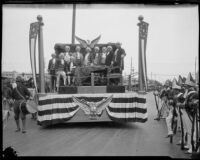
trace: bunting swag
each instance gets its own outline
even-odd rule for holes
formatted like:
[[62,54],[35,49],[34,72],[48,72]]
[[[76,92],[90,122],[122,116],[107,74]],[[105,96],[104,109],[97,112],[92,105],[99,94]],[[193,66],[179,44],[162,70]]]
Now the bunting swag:
[[143,90],[145,90],[146,91],[148,86],[147,85],[147,72],[146,55],[146,48],[147,40],[148,26],[149,24],[141,20],[143,20],[143,18],[138,20],[140,20],[140,23],[138,23],[139,29],[139,84],[140,88],[138,89]]
[[[117,94],[119,93],[111,94],[108,93],[104,94],[76,94],[70,95],[66,94],[52,95],[47,95],[39,97],[38,116],[38,125],[50,125],[58,123],[62,123],[69,120],[73,118],[80,109],[84,111],[82,116],[86,116],[89,119],[93,118],[93,120],[102,120],[102,114],[105,112],[107,119],[114,121],[127,122],[142,122],[142,123],[146,122],[148,117],[146,105],[146,99],[145,95],[141,95],[134,93],[123,93]],[[83,121],[80,116],[78,120]],[[92,105],[87,107],[87,104],[93,104]],[[95,109],[94,103],[97,104]],[[80,103],[76,103],[76,99],[78,102]],[[103,108],[97,108],[101,106]],[[82,105],[82,101],[84,104]]]
[[33,78],[34,83],[36,91],[37,91],[36,73],[36,55],[35,51],[36,45],[36,41],[39,28],[39,26],[38,22],[34,22],[36,23],[31,23],[30,25],[29,38],[29,42],[30,56],[31,66]]

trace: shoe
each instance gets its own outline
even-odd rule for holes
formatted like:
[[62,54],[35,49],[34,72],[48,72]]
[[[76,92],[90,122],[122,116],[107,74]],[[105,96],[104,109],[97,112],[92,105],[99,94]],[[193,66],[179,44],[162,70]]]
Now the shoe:
[[20,131],[20,127],[19,129],[16,129],[15,132],[19,132]]
[[23,130],[22,133],[26,133],[26,130]]
[[171,138],[169,137],[173,136],[173,134],[169,134],[164,138]]
[[189,151],[183,152],[186,154],[192,154],[192,149],[187,150]]
[[158,120],[159,122],[160,118],[156,117],[158,118],[153,119],[156,120]]

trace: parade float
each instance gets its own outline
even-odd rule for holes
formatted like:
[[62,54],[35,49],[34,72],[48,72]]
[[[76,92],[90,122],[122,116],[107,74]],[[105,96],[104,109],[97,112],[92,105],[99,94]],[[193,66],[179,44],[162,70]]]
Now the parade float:
[[[146,37],[143,33],[147,34],[143,29],[147,29],[147,23],[142,21],[140,16],[139,30],[140,32],[139,40],[140,54],[143,54],[138,58],[142,63],[139,63],[140,69],[140,76],[141,82],[140,86],[143,86],[140,92],[126,92],[122,82],[123,80],[121,66],[119,66],[119,73],[112,73],[112,67],[104,66],[91,66],[77,67],[75,70],[75,75],[76,82],[73,86],[61,85],[56,93],[45,93],[45,82],[43,46],[43,39],[42,28],[43,24],[41,16],[37,16],[38,22],[31,23],[30,28],[30,53],[32,70],[36,93],[38,96],[38,106],[37,119],[38,125],[47,126],[59,123],[70,122],[89,122],[106,121],[129,122],[139,122],[143,123],[147,121],[148,117],[147,111],[145,90],[144,85],[146,81],[144,76],[141,76],[146,72],[146,60],[144,61]],[[84,49],[80,43],[76,44],[74,42],[75,32],[73,29],[72,38],[72,43],[68,44],[60,43],[55,44],[54,48],[57,54],[61,53],[67,44],[73,52],[78,44],[83,51]],[[37,36],[38,36],[39,58],[39,83],[37,86],[36,78],[35,49]],[[116,43],[98,44],[96,41],[95,46],[101,47],[111,45],[114,51],[116,48]],[[110,83],[113,79],[118,81],[117,86]],[[99,78],[103,76],[103,80]],[[140,58],[143,55],[143,60]],[[142,64],[143,61],[145,64]]]

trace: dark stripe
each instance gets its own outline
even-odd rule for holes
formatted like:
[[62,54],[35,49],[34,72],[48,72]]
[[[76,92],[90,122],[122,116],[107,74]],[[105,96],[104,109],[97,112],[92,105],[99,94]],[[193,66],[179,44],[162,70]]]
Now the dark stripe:
[[149,119],[147,118],[143,118],[145,119],[141,118],[117,118],[110,116],[107,112],[108,117],[113,121],[120,122],[137,122],[144,123]]
[[[133,97],[131,98],[112,98],[112,101],[110,102],[115,103],[146,103],[146,99],[144,98]],[[74,100],[70,97],[71,98],[56,98],[43,100],[39,100],[38,104],[40,105],[44,105],[58,103],[72,103],[73,101]],[[86,101],[91,102],[98,102],[102,100],[104,98],[108,98],[106,97],[78,97],[76,98],[83,99]]]
[[108,107],[108,108],[110,112],[119,113],[136,113],[134,112],[141,113],[145,113],[143,114],[147,113],[147,108],[144,108],[146,109],[136,107],[132,108],[113,108],[109,106]]
[[54,114],[59,113],[69,113],[74,111],[80,106],[76,105],[78,106],[67,108],[57,108],[51,109],[40,111],[38,111],[38,115],[41,116]]
[[66,122],[66,121],[70,120],[73,116],[71,117],[60,119],[47,120],[41,121],[37,121],[37,124],[41,126],[48,126],[57,124]]

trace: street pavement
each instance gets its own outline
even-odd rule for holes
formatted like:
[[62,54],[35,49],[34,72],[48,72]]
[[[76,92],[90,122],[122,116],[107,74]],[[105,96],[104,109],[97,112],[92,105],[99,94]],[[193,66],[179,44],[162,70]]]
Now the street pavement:
[[169,142],[169,138],[165,138],[167,134],[167,130],[165,120],[155,121],[154,119],[157,114],[154,98],[152,93],[147,93],[147,99],[148,121],[145,123],[130,123],[122,124],[124,123],[104,122],[82,123],[68,123],[55,125],[47,128],[44,128],[38,125],[35,120],[31,119],[31,115],[27,115],[27,133],[23,134],[20,132],[15,132],[16,129],[14,119],[12,114],[7,126],[3,131],[3,149],[11,145],[17,151],[19,156],[168,156],[172,158],[190,158],[190,155],[184,153],[177,144],[181,137],[181,133],[177,131],[172,144]]

